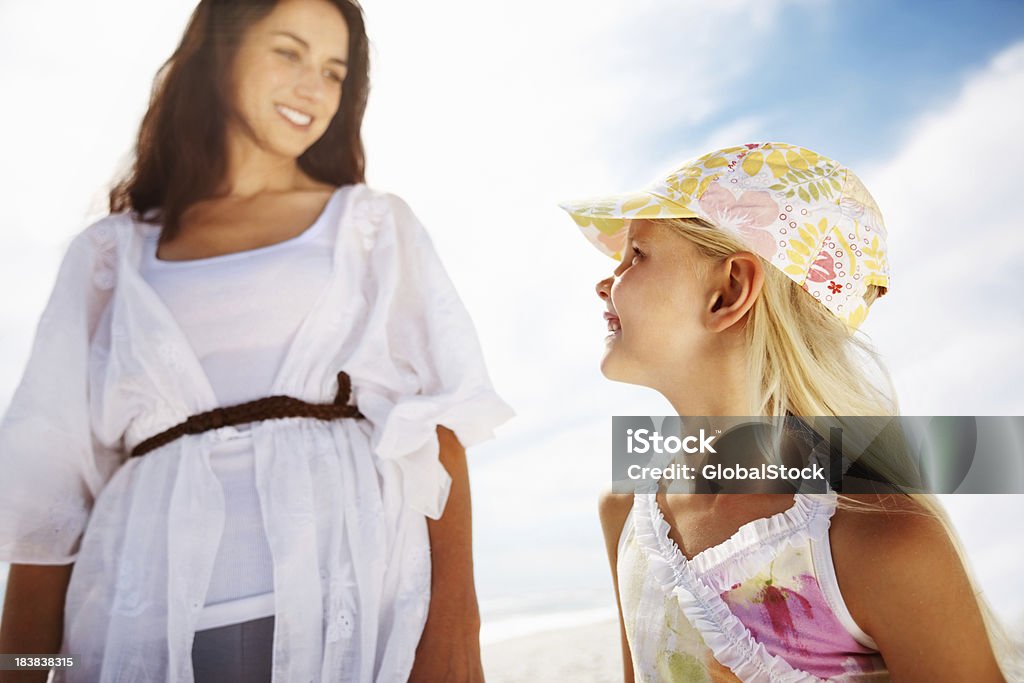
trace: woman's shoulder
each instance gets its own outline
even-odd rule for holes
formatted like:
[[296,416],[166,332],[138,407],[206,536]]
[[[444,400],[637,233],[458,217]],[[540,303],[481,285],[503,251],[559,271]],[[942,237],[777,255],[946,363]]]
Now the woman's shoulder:
[[412,245],[428,250],[433,248],[432,238],[408,202],[397,193],[363,184],[358,184],[351,187],[352,196],[350,204],[352,219],[359,225],[368,242],[374,242],[382,234],[387,234],[389,239]]
[[91,290],[112,290],[117,281],[118,256],[130,232],[135,229],[136,221],[127,213],[111,213],[93,220],[71,237],[65,249],[61,264],[61,273],[58,277],[58,287],[62,281],[73,288],[81,288],[83,281],[92,283]]
[[100,252],[115,249],[118,243],[126,236],[128,232],[140,225],[144,227],[151,225],[140,220],[128,211],[110,213],[96,219],[89,223],[73,237],[72,244],[80,247],[89,247]]
[[405,214],[412,215],[412,209],[403,197],[397,193],[383,188],[368,185],[364,183],[358,183],[342,188],[338,188],[343,190],[347,188],[357,202],[368,205],[379,213],[384,211],[394,214]]

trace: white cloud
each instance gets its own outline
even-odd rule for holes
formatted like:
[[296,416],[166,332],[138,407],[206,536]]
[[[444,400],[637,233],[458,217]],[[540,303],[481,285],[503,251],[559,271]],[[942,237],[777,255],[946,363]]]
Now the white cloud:
[[18,233],[44,243],[61,244],[102,211],[106,187],[131,147],[149,96],[151,82],[159,65],[170,55],[194,3],[185,0],[148,4],[119,0],[101,0],[89,3],[67,3],[51,0],[26,3],[4,3],[0,8],[0,87],[12,105],[0,110],[0,125],[5,132],[5,152],[0,161],[0,183],[7,199],[0,217],[0,239],[5,241]]
[[1024,591],[1020,587],[1020,575],[1024,562],[1024,544],[1020,543],[1024,535],[1024,495],[945,495],[940,497],[959,536],[968,559],[969,568],[977,585],[983,592],[991,607],[1008,626],[1016,627],[1018,621],[1024,617]]
[[874,309],[864,325],[890,364],[904,409],[909,414],[1021,414],[1024,410],[1024,365],[1019,352],[1024,339],[1024,302],[1018,290],[1024,249],[1024,231],[1015,203],[1020,194],[1019,164],[1024,152],[1020,123],[1024,118],[1024,42],[1004,50],[984,68],[970,77],[954,101],[916,122],[908,139],[894,154],[864,176],[886,216],[894,274],[892,291]]
[[[734,84],[756,66],[725,44],[732,35],[751,42],[768,37],[784,2],[728,2],[708,4],[618,0],[597,4],[588,0],[534,1],[505,6],[460,0],[442,5],[390,0],[365,6],[375,50],[373,89],[366,125],[370,181],[405,197],[435,237],[436,244],[477,325],[496,384],[521,414],[510,431],[544,429],[555,420],[605,412],[616,390],[596,372],[606,328],[592,286],[614,266],[589,247],[557,204],[559,200],[627,189],[647,182],[682,155],[700,152],[709,141],[695,139],[654,159],[648,158],[652,142],[680,125],[704,122],[720,110]],[[713,135],[715,140],[756,127],[756,119],[744,119]],[[629,405],[664,406],[658,397]],[[627,390],[619,395],[638,396],[642,392]]]
[[0,88],[10,106],[0,108],[0,129],[4,130],[4,153],[0,158],[0,186],[4,200],[0,215],[0,329],[0,409],[5,406],[26,362],[35,325],[54,281],[61,256],[72,236],[104,212],[106,188],[133,144],[155,72],[177,42],[193,4],[185,0],[155,4],[117,0],[77,3],[42,0],[29,3],[3,3],[0,7]]
[[[967,79],[958,96],[943,109],[924,115],[895,153],[862,175],[885,213],[894,273],[892,292],[881,300],[863,325],[890,365],[904,414],[1024,415],[1024,363],[1020,357],[1024,338],[1024,305],[1017,289],[1024,249],[1024,233],[1015,203],[1020,194],[1018,166],[1024,155],[1020,121],[1024,120],[1024,41],[1008,48]],[[1024,561],[1021,544],[1024,496],[944,496],[944,501],[962,539],[976,578],[996,611],[1010,624],[1018,624],[1024,605],[1019,577]]]
[[[714,4],[612,1],[527,2],[497,13],[468,0],[443,6],[393,1],[365,5],[377,60],[366,132],[371,182],[405,197],[434,236],[436,244],[477,325],[496,386],[520,413],[492,442],[472,450],[478,585],[482,596],[504,595],[528,583],[535,590],[561,590],[567,583],[600,588],[609,583],[596,511],[597,494],[608,485],[610,414],[663,414],[671,409],[654,391],[607,382],[597,369],[607,328],[593,287],[614,265],[589,246],[557,204],[558,200],[624,190],[646,183],[678,159],[746,138],[760,123],[753,115],[718,128],[706,139],[690,139],[673,149],[653,144],[669,130],[678,139],[678,126],[709,122],[732,95],[728,90],[757,66],[724,44],[728,35],[754,41],[768,37],[783,3],[724,2]],[[540,578],[535,553],[523,554],[524,546],[549,559]],[[422,30],[427,25],[459,26],[462,30]]]

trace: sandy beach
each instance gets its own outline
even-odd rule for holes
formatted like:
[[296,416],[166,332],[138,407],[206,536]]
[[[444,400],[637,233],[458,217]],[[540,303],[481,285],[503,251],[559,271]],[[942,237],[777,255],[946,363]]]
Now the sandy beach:
[[[602,621],[597,623],[545,631],[483,645],[482,654],[486,680],[491,683],[622,683],[622,672],[618,621]],[[1024,614],[1009,627],[1012,636],[1024,650]]]
[[487,683],[554,683],[571,682],[590,683],[618,683],[622,681],[622,667],[618,621],[604,621],[575,627],[547,631],[484,645],[481,651]]

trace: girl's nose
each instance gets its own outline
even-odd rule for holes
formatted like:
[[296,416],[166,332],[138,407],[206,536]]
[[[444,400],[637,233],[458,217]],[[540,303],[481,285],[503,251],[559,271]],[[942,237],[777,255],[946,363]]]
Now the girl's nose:
[[610,276],[598,282],[596,286],[596,293],[602,301],[608,300],[610,296],[610,287],[614,276]]

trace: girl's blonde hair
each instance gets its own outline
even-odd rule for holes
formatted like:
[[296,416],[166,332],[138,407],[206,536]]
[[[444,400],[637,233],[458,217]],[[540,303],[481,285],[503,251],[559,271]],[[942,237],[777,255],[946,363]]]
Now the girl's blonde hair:
[[[852,333],[847,326],[779,269],[765,262],[763,289],[750,311],[746,328],[750,376],[759,380],[750,383],[748,401],[752,416],[783,417],[788,413],[797,416],[898,416],[899,408],[892,380],[880,357],[863,333]],[[915,504],[913,512],[932,516],[942,524],[966,571],[988,631],[989,639],[1005,676],[1010,680],[1024,680],[1024,668],[1019,645],[1015,644],[977,587],[965,551],[940,501],[932,494],[906,494]],[[751,248],[729,233],[697,217],[651,221],[667,226],[694,244],[707,261],[694,265],[699,271],[714,261]],[[886,449],[866,448],[858,453],[858,463],[894,482],[919,481],[916,465],[902,448]],[[884,496],[867,501],[840,494],[838,506],[853,511],[891,510]],[[864,298],[869,306],[885,292],[885,288],[870,284]],[[857,428],[852,430],[855,444]]]

